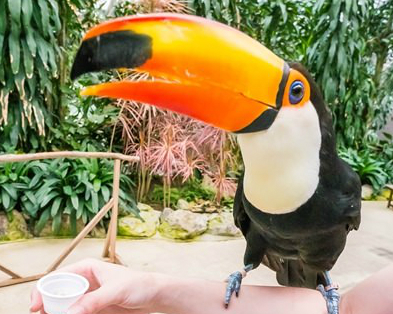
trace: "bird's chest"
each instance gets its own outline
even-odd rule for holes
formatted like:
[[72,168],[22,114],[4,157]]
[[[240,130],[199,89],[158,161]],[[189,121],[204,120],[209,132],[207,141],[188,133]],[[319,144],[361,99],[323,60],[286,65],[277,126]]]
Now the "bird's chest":
[[285,214],[271,214],[262,212],[256,208],[243,197],[244,207],[253,225],[267,242],[267,249],[276,254],[286,257],[298,257],[305,250],[311,250],[315,246],[331,242],[331,237],[335,232],[335,228],[341,228],[337,222],[339,219],[334,211],[328,210],[322,203],[317,200],[311,199],[306,203],[293,212]]

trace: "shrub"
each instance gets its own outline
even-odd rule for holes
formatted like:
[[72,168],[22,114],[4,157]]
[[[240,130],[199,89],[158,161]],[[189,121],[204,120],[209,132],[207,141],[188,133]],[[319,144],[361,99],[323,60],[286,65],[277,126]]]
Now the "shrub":
[[[1,196],[0,207],[9,213],[13,208],[21,210],[25,214],[29,216],[32,223],[36,222],[36,232],[40,232],[51,217],[53,219],[52,228],[56,234],[60,229],[63,215],[70,215],[71,229],[76,232],[76,219],[82,219],[84,223],[88,222],[110,198],[112,188],[113,172],[113,161],[97,159],[56,159],[52,160],[35,161],[27,163],[0,164],[0,178],[3,182],[0,192]],[[138,214],[136,205],[132,195],[133,181],[123,173],[120,178],[120,206],[127,212]]]
[[339,153],[340,157],[347,162],[360,177],[362,184],[369,184],[373,186],[374,193],[378,193],[384,186],[388,182],[393,179],[393,156],[391,152],[393,150],[387,141],[380,141],[372,145],[370,144],[364,148],[357,150],[350,148],[340,148]]

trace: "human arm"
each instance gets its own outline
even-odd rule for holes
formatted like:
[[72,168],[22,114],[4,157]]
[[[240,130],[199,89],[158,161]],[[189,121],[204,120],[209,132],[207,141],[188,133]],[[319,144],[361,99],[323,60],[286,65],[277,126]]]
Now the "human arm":
[[343,295],[342,297],[340,309],[346,314],[385,314],[393,312],[393,295],[391,290],[393,279],[393,263],[391,265],[374,274]]
[[[158,312],[172,314],[261,314],[265,313],[286,314],[326,314],[326,303],[319,292],[309,289],[255,286],[242,286],[239,297],[232,300],[229,308],[225,309],[223,302],[225,290],[225,283],[197,279],[181,278],[152,273],[137,272],[122,266],[105,263],[91,259],[60,269],[66,271],[77,273],[85,277],[89,280],[91,287],[90,291],[71,308],[69,314],[141,314]],[[38,311],[42,309],[42,302],[38,291],[33,290],[31,311]]]

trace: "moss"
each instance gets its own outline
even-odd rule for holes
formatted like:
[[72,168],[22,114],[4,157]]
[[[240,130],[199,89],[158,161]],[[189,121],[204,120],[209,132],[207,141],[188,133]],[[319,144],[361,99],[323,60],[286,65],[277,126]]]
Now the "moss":
[[26,222],[22,215],[22,214],[15,210],[12,213],[12,219],[8,221],[6,217],[2,217],[3,224],[2,228],[3,232],[0,233],[0,240],[3,241],[12,241],[22,239],[26,239],[30,237],[30,234],[28,233],[27,226]]
[[158,229],[161,235],[167,238],[174,239],[184,240],[188,240],[193,239],[200,235],[204,233],[204,231],[191,233],[185,229],[172,227],[170,224],[164,221],[160,225]]
[[380,196],[385,198],[387,200],[389,199],[391,191],[388,189],[383,189],[380,194]]
[[140,214],[143,220],[142,220],[131,215],[126,216],[119,219],[118,228],[118,236],[135,237],[153,237],[156,233],[159,222],[159,217],[160,213],[158,211],[150,210],[148,211],[141,211]]

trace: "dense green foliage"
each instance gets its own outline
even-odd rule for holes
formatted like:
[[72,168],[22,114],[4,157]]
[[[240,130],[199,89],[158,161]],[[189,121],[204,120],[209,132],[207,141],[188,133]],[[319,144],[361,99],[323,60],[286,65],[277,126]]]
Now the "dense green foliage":
[[[76,219],[82,219],[84,223],[90,220],[110,198],[112,192],[113,170],[113,161],[90,159],[56,159],[54,160],[35,161],[31,162],[0,164],[0,208],[9,213],[14,209],[19,209],[29,217],[31,225],[36,223],[35,231],[39,233],[49,219],[53,219],[52,226],[55,233],[60,230],[62,215],[69,215],[71,224],[76,231]],[[136,214],[136,207],[132,194],[133,184],[129,177],[122,174],[120,180],[120,205],[125,212],[132,212]]]
[[[174,187],[170,188],[169,199],[168,203],[171,207],[175,208],[177,203],[178,203],[179,199],[183,199],[189,202],[200,200],[208,200],[213,201],[215,196],[215,192],[211,189],[202,186],[200,180],[195,179],[188,182],[180,187]],[[150,198],[152,201],[162,203],[163,201],[165,192],[162,186],[156,185],[153,190]]]
[[2,149],[9,149],[18,145],[28,150],[33,149],[45,144],[39,142],[47,132],[47,128],[53,124],[57,118],[55,113],[60,110],[58,95],[59,94],[57,81],[59,76],[58,57],[60,49],[57,43],[57,37],[61,30],[61,23],[59,17],[59,8],[56,1],[40,0],[36,2],[31,0],[0,0],[0,79],[1,131],[0,138]]

